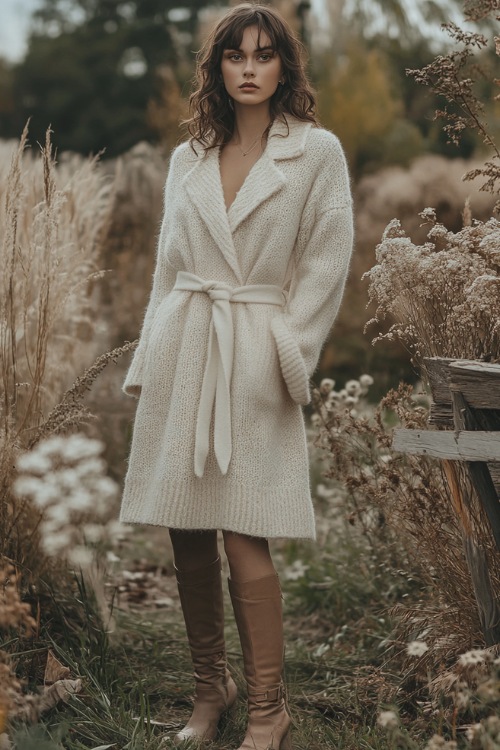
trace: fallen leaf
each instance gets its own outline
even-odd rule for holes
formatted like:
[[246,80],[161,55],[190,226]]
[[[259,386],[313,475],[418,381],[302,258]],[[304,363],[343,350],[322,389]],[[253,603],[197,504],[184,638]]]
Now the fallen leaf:
[[38,708],[39,712],[42,713],[52,708],[61,701],[66,702],[72,695],[81,691],[82,685],[81,679],[72,680],[68,679],[64,679],[56,682],[52,685],[44,689],[43,693],[40,697]]
[[44,686],[53,684],[59,680],[69,678],[71,673],[71,670],[60,662],[56,657],[50,648],[48,651],[44,677]]

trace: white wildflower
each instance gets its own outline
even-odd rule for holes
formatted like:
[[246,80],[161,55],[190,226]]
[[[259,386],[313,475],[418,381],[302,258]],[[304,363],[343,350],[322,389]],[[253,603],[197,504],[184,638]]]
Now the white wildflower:
[[82,513],[94,510],[95,500],[93,493],[89,491],[83,486],[74,487],[70,495],[66,499],[67,505],[73,510]]
[[57,556],[69,549],[72,543],[72,533],[68,530],[59,530],[56,532],[50,533],[48,528],[44,524],[43,529],[43,548],[47,554]]
[[316,496],[323,498],[328,499],[335,495],[336,491],[332,488],[327,488],[323,483],[319,483],[316,487]]
[[496,701],[500,698],[500,683],[496,677],[490,677],[484,681],[479,684],[477,688],[477,693],[481,699],[487,702],[491,702]]
[[353,406],[359,402],[358,398],[354,396],[347,396],[345,399],[344,404],[347,406]]
[[456,742],[452,741],[447,741],[442,737],[436,734],[429,740],[429,741],[424,750],[456,750],[457,746]]
[[17,468],[20,473],[29,473],[37,475],[43,475],[52,469],[52,463],[50,459],[37,451],[33,450],[25,453],[18,458],[16,464]]
[[57,473],[57,481],[60,487],[65,490],[69,492],[79,485],[80,479],[78,474],[74,468],[69,467],[67,468],[61,468]]
[[64,445],[65,439],[63,436],[54,435],[44,440],[37,444],[35,450],[41,455],[47,456],[51,457],[60,455]]
[[313,657],[317,658],[321,658],[323,655],[329,651],[331,647],[328,643],[324,642],[324,643],[318,645],[318,646],[312,653]]
[[311,417],[311,425],[314,427],[318,427],[323,423],[319,414],[313,414]]
[[364,388],[371,387],[369,386],[373,385],[374,381],[373,377],[368,374],[362,374],[359,379],[360,385]]
[[361,391],[361,383],[357,380],[348,380],[345,385],[345,389],[350,397],[354,396],[355,397],[359,395]]
[[109,550],[106,553],[106,558],[108,562],[113,563],[119,562],[122,559],[116,555],[113,551]]
[[339,402],[339,396],[337,392],[332,390],[326,399],[325,404],[326,411],[330,413],[334,412]]
[[68,560],[73,566],[78,567],[87,567],[91,564],[93,557],[91,550],[83,546],[80,545],[68,551]]
[[49,475],[47,475],[42,482],[41,480],[35,492],[31,497],[31,498],[38,507],[43,509],[58,499],[58,490],[56,485],[48,479]]
[[38,493],[43,483],[42,479],[31,476],[20,476],[15,481],[13,485],[14,492],[18,495],[21,496],[33,497]]
[[65,505],[61,503],[51,504],[45,511],[47,518],[61,526],[65,525],[69,522],[71,513],[69,508]]
[[425,221],[429,221],[433,222],[437,221],[436,211],[435,208],[429,207],[424,208],[419,214],[420,217]]
[[292,565],[285,569],[284,576],[286,580],[298,580],[303,577],[310,566],[304,564],[302,560],[295,560]]
[[418,657],[422,656],[427,650],[428,652],[428,647],[425,641],[419,640],[415,640],[408,643],[406,650],[408,655]]
[[467,728],[466,733],[466,738],[470,741],[472,741],[479,736],[481,732],[483,727],[480,723],[476,723]]
[[321,381],[320,387],[320,391],[322,395],[328,395],[335,385],[335,381],[331,379],[327,378],[326,378]]
[[475,665],[483,663],[485,660],[485,654],[484,650],[480,649],[475,649],[466,652],[462,654],[459,658],[459,664],[466,666]]
[[385,710],[380,712],[377,719],[377,723],[381,726],[385,728],[391,728],[399,726],[399,717],[394,711],[390,710]]
[[487,729],[492,735],[496,734],[500,734],[500,719],[497,715],[493,714],[486,719],[486,725]]
[[98,474],[103,473],[106,467],[104,459],[96,457],[91,457],[81,461],[72,469],[78,479],[91,474]]
[[463,689],[456,692],[454,698],[454,702],[457,709],[461,710],[465,709],[469,706],[471,695],[469,690],[464,686]]
[[107,534],[113,539],[119,541],[125,538],[127,534],[131,533],[132,529],[131,525],[124,524],[123,522],[117,520],[113,520],[106,524]]
[[102,509],[107,510],[104,506],[109,504],[110,501],[115,499],[117,492],[117,485],[110,477],[99,477],[96,483],[96,490]]
[[87,438],[83,435],[76,434],[68,437],[63,443],[62,456],[67,461],[77,461],[99,455],[103,451],[104,445],[101,441]]
[[96,543],[102,539],[105,532],[104,526],[98,524],[92,523],[88,523],[83,526],[83,533],[86,541],[92,543]]

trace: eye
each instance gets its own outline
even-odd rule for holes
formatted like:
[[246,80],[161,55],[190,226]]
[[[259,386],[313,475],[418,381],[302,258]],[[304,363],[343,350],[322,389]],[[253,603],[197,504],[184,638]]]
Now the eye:
[[242,57],[238,54],[240,53],[231,53],[227,56],[229,60],[230,59],[239,58]]
[[273,57],[273,55],[269,53],[264,53],[260,55],[260,58],[265,62],[269,60]]

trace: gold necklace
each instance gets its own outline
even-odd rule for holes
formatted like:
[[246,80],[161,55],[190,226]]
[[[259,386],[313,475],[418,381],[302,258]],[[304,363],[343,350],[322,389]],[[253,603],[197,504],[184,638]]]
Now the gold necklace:
[[245,151],[241,148],[239,144],[235,144],[238,148],[244,157],[250,153],[255,147],[257,143],[263,136],[266,131],[268,126],[266,126],[266,128],[262,133],[261,135],[257,137],[250,147],[250,148]]

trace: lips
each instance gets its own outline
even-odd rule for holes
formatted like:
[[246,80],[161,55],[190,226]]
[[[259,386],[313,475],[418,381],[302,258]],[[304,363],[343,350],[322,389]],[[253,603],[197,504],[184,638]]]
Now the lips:
[[254,84],[246,83],[244,84],[243,84],[238,88],[243,89],[255,89],[259,88]]

